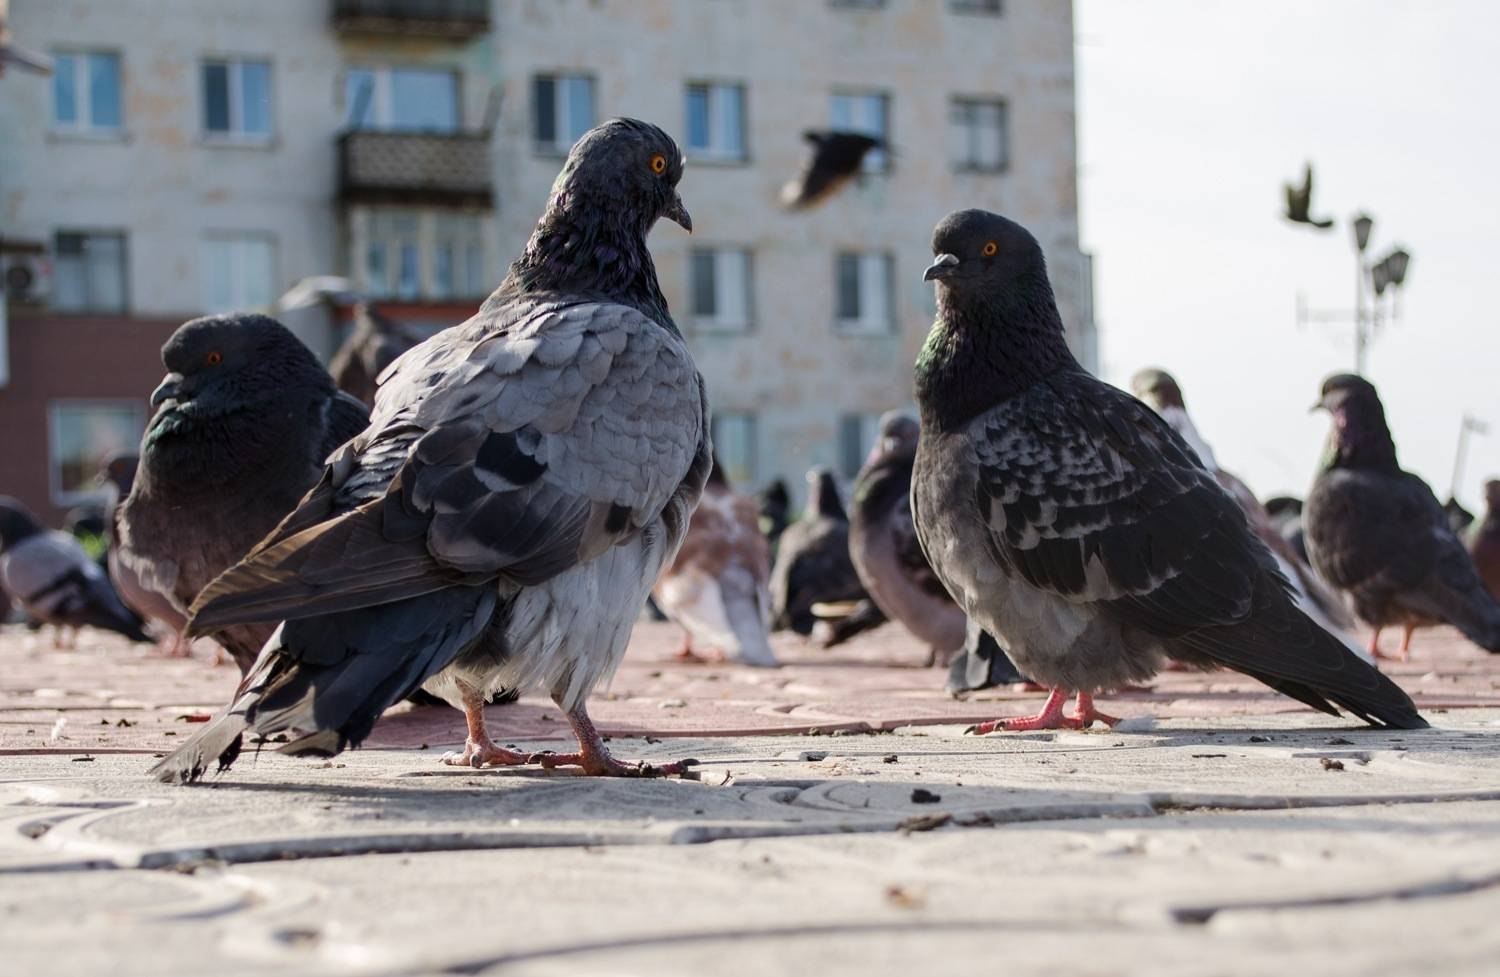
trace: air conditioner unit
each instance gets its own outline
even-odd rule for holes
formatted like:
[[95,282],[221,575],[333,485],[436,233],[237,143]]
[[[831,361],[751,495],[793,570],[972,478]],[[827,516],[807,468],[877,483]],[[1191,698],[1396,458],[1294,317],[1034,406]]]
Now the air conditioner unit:
[[11,302],[40,304],[46,302],[51,293],[52,275],[52,264],[50,256],[44,253],[23,253],[17,254],[0,255],[0,282],[6,295]]

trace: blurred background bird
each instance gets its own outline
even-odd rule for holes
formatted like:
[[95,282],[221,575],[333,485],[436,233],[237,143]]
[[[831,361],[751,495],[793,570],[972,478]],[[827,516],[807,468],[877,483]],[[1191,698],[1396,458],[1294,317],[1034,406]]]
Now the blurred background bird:
[[[819,466],[808,472],[809,493],[803,512],[782,534],[771,578],[773,621],[777,628],[789,628],[799,635],[810,636],[820,619],[815,609],[847,615],[856,603],[869,597],[860,583],[849,552],[849,521],[832,469]],[[826,610],[819,605],[833,605]]]
[[1334,220],[1325,218],[1314,218],[1310,216],[1313,188],[1313,168],[1310,162],[1305,165],[1301,186],[1290,183],[1284,185],[1286,209],[1283,216],[1290,222],[1302,224],[1325,230],[1333,226]]
[[804,210],[820,205],[836,194],[859,173],[869,152],[886,147],[882,140],[863,133],[844,131],[825,131],[809,130],[802,135],[812,148],[812,154],[802,172],[782,188],[781,203],[789,210]]
[[1484,482],[1485,510],[1482,518],[1471,528],[1467,541],[1467,547],[1476,569],[1485,585],[1492,595],[1500,599],[1500,480],[1491,479]]

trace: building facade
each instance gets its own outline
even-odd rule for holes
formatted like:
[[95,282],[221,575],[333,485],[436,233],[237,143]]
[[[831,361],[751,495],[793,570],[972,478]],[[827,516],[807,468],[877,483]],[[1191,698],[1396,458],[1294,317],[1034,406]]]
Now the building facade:
[[[696,223],[692,237],[667,224],[652,236],[661,283],[708,379],[722,459],[736,480],[758,484],[778,475],[800,490],[802,472],[815,463],[853,473],[882,410],[910,403],[911,367],[934,310],[930,288],[921,281],[932,226],[949,210],[974,205],[1006,213],[1032,228],[1045,248],[1071,340],[1087,362],[1094,348],[1088,259],[1078,249],[1072,16],[1067,0],[337,0],[10,0],[7,22],[17,42],[52,56],[51,76],[12,71],[0,78],[0,260],[7,273],[6,331],[0,350],[0,488],[52,517],[89,496],[98,459],[137,440],[160,368],[156,351],[176,324],[206,311],[269,308],[290,285],[310,275],[342,274],[390,316],[433,329],[462,321],[499,280],[541,211],[563,155],[580,132],[615,114],[658,122],[684,144],[690,163],[680,188]],[[794,214],[779,207],[779,191],[806,162],[805,129],[866,130],[887,140],[854,183],[819,208]],[[337,315],[326,325],[300,323],[298,332],[323,356],[337,342]]]

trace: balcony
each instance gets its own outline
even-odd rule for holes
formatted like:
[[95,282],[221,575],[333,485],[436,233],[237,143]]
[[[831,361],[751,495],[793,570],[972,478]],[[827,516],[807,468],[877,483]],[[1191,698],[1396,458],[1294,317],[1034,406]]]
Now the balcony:
[[344,203],[440,205],[493,207],[493,195],[488,133],[419,133],[372,131],[349,131],[339,137],[339,199]]
[[333,0],[333,27],[342,33],[414,36],[460,40],[468,40],[486,33],[491,29],[490,0]]

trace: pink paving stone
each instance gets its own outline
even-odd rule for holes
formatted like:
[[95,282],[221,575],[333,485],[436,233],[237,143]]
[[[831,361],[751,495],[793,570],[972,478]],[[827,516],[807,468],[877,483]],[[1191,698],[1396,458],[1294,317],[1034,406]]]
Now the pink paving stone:
[[[671,624],[641,623],[613,685],[596,693],[589,709],[601,731],[610,736],[718,736],[878,730],[921,724],[964,724],[1034,712],[1043,696],[1009,689],[986,690],[958,700],[942,692],[943,671],[918,667],[926,654],[905,631],[891,624],[828,652],[792,636],[777,635],[774,644],[785,666],[770,671],[723,664],[687,664],[672,659],[681,635]],[[239,678],[233,666],[211,666],[211,644],[201,641],[193,659],[169,659],[105,633],[84,631],[78,651],[56,651],[46,636],[9,626],[0,630],[0,754],[160,753],[192,733],[194,722],[225,704]],[[1429,713],[1500,704],[1500,657],[1484,653],[1449,628],[1419,633],[1410,663],[1384,663],[1384,668]],[[1104,697],[1107,711],[1120,716],[1205,719],[1293,713],[1305,708],[1236,673],[1165,672],[1149,690]],[[365,748],[447,747],[464,739],[462,715],[453,709],[401,706],[392,710],[377,727]],[[499,742],[567,739],[568,728],[553,703],[535,695],[489,712]]]

